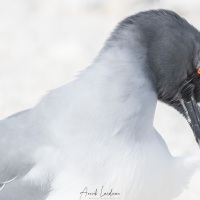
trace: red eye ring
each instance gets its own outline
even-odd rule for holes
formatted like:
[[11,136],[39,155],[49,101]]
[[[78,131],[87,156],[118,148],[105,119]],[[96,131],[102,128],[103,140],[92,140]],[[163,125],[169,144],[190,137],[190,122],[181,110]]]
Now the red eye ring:
[[197,69],[197,74],[199,74],[200,76],[200,65]]

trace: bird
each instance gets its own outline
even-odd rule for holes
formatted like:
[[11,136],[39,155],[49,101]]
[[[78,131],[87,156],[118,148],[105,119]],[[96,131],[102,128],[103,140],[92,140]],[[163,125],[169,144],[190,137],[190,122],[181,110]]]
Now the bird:
[[35,107],[20,112],[0,121],[0,200],[64,200],[109,199],[132,200],[170,200],[180,195],[187,186],[194,171],[198,167],[199,160],[188,158],[172,156],[168,147],[160,133],[155,129],[153,123],[157,101],[164,102],[178,111],[188,122],[194,134],[194,139],[199,145],[200,135],[200,110],[197,104],[200,100],[200,32],[182,17],[170,10],[159,9],[145,11],[126,17],[117,25],[92,63],[75,78],[72,82],[48,92]]

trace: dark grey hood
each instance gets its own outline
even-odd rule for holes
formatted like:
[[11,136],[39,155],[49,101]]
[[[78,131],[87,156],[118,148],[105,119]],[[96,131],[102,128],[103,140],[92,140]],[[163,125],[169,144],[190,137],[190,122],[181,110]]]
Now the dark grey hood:
[[200,137],[200,117],[199,108],[196,102],[200,102],[200,76],[197,72],[197,70],[200,65],[200,35],[198,30],[196,29],[185,20],[175,13],[167,10],[154,10],[152,11],[142,12],[129,17],[122,21],[112,35],[110,40],[120,40],[118,32],[129,29],[133,31],[138,37],[138,43],[146,49],[145,54],[146,52],[147,63],[148,69],[146,70],[149,76],[152,81],[158,96],[158,99],[172,106],[185,116],[193,131],[198,144]]

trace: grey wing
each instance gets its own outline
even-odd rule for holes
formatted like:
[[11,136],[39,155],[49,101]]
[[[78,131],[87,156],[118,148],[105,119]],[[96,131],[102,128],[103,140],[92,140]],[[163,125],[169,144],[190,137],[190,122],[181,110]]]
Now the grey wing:
[[35,185],[30,183],[22,178],[31,170],[35,163],[32,158],[32,155],[38,144],[34,137],[33,138],[28,129],[29,119],[29,115],[32,110],[27,110],[16,114],[9,117],[4,120],[0,121],[0,199],[9,200],[17,200],[15,199],[24,200],[44,200],[49,190],[49,186],[42,187],[42,189],[40,185]]

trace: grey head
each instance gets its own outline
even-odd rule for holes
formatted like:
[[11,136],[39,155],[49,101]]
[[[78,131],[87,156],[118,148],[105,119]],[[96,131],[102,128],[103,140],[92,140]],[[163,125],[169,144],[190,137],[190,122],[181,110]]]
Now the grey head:
[[129,17],[122,21],[113,33],[110,40],[120,39],[119,34],[125,30],[134,27],[133,31],[137,31],[139,43],[145,47],[148,66],[148,74],[152,81],[158,96],[158,99],[172,106],[185,116],[193,131],[197,142],[199,143],[200,135],[200,115],[199,108],[197,104],[200,100],[200,76],[197,71],[200,64],[200,32],[192,26],[184,19],[174,12],[166,10],[152,10],[150,11],[142,12]]

